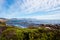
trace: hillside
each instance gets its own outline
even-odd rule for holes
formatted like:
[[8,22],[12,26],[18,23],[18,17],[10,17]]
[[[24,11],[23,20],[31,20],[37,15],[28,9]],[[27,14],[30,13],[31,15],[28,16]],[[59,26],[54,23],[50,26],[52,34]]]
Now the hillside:
[[[0,23],[0,40],[60,40],[60,30],[56,29],[58,30],[51,30],[47,28],[43,27],[42,27],[38,28],[40,27],[35,27],[31,26],[27,28],[18,28],[20,27],[6,25],[5,23]],[[4,25],[4,26],[3,27],[3,25]]]

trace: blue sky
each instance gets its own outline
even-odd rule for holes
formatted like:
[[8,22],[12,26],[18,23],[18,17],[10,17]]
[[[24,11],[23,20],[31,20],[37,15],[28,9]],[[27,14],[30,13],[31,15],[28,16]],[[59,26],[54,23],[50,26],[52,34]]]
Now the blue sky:
[[0,0],[0,18],[28,18],[41,19],[51,19],[49,20],[53,19],[57,19],[58,20],[59,19],[60,21],[60,0]]

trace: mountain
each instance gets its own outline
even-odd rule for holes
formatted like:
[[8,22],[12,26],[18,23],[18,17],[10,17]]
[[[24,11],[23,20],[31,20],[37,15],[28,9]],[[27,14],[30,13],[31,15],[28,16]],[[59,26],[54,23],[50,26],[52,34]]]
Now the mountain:
[[31,25],[39,26],[37,25],[41,24],[60,24],[60,20],[43,20],[31,19],[27,19],[23,18],[19,19],[15,18],[13,18],[6,21],[7,26],[8,25],[10,25],[22,27],[27,27]]
[[9,19],[4,18],[0,18],[0,22],[5,22]]

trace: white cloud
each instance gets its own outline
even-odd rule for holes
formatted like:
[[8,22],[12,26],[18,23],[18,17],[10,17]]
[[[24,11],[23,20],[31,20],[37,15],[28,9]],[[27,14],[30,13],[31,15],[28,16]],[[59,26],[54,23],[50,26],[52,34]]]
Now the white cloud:
[[43,15],[31,16],[25,18],[30,18],[34,19],[43,20],[47,19],[48,20],[60,20],[60,13],[54,13],[56,14],[51,14]]
[[55,10],[60,9],[60,0],[22,0],[24,2],[20,2],[22,1],[20,0],[15,0],[15,4],[11,5],[8,12],[10,12],[10,14],[15,13],[15,15],[20,13],[24,13],[27,14],[36,12],[41,11],[48,11],[46,12],[51,11]]
[[53,10],[60,9],[60,0],[26,0],[25,2],[24,0],[24,4],[23,2],[21,6],[22,12],[24,9],[24,11],[29,13],[39,11],[49,11]]
[[[23,14],[30,14],[30,13],[34,13],[39,11],[43,11],[43,12],[45,11],[48,12],[49,11],[57,10],[60,9],[60,0],[23,0],[21,1],[21,0],[15,0],[14,4],[10,6],[10,7],[7,12],[8,14],[7,14],[7,17],[13,17],[13,16],[17,16],[23,13]],[[53,15],[50,15],[50,12],[49,15],[48,14],[47,15],[41,15],[41,16],[34,16],[32,18],[37,18],[37,19],[40,19],[41,18],[41,19],[49,19],[50,18],[50,19],[55,19],[55,17],[58,19],[60,15],[60,12],[59,12],[59,14],[56,13],[54,14],[54,13],[52,13]],[[2,10],[2,6],[4,4],[4,0],[0,0],[0,10]],[[60,11],[60,10],[59,10]]]

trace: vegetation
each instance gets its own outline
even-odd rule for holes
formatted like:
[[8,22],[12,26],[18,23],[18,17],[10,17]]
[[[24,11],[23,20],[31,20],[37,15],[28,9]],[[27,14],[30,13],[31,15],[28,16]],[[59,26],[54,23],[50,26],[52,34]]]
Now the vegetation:
[[[32,26],[31,28],[31,26],[27,28],[20,28],[13,26],[9,26],[4,23],[1,23],[0,21],[0,40],[60,40],[60,30],[53,30],[42,27],[41,28],[37,27],[39,28],[35,27]],[[3,25],[4,25],[4,26],[3,27]]]

